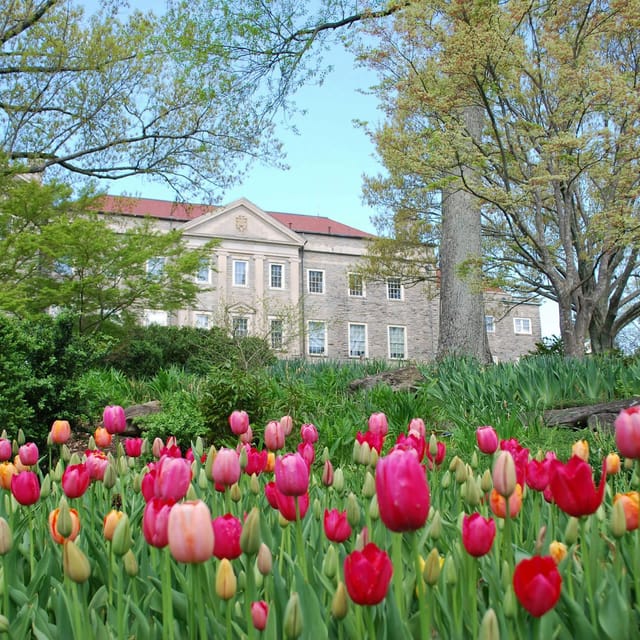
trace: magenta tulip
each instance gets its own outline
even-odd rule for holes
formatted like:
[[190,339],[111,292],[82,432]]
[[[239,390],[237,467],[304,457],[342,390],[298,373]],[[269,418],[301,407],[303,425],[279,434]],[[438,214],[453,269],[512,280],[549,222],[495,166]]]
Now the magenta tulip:
[[90,483],[91,479],[89,472],[85,464],[81,464],[71,465],[66,468],[61,479],[62,488],[66,496],[70,498],[76,498],[82,496],[86,491]]
[[499,441],[497,433],[492,426],[483,426],[476,429],[476,441],[481,452],[487,454],[493,454],[498,449]]
[[19,447],[18,453],[20,461],[23,465],[28,466],[32,466],[37,464],[39,455],[38,447],[35,443],[29,442]]
[[25,506],[35,504],[40,499],[40,485],[38,477],[33,471],[24,471],[14,474],[11,478],[11,491],[17,502]]
[[308,467],[311,467],[315,458],[315,450],[314,445],[308,442],[300,442],[297,448],[297,452],[302,456],[306,463]]
[[314,444],[318,439],[318,433],[317,428],[312,424],[308,423],[302,425],[300,430],[302,441],[306,443]]
[[329,510],[325,509],[324,516],[324,529],[326,537],[330,540],[337,543],[343,542],[349,538],[352,532],[352,530],[347,519],[347,512],[345,511],[341,512],[336,509]]
[[13,456],[12,447],[11,441],[7,439],[3,438],[0,441],[0,461],[6,461],[10,460]]
[[345,558],[343,569],[346,588],[350,598],[358,605],[375,605],[381,602],[386,596],[393,571],[393,566],[391,560],[386,552],[380,549],[373,543],[369,543],[360,551],[354,551]]
[[185,497],[190,485],[192,476],[191,465],[187,459],[183,458],[175,458],[167,456],[162,456],[156,465],[155,470],[156,474],[154,488],[154,495],[162,499],[178,501]]
[[623,409],[616,418],[614,422],[616,443],[619,453],[623,456],[630,458],[636,459],[640,458],[640,406],[633,406],[627,409]]
[[173,500],[164,500],[160,498],[152,497],[147,503],[144,510],[142,522],[143,534],[147,543],[160,549],[168,545],[168,526],[170,513],[175,503]]
[[124,447],[126,455],[130,457],[136,458],[140,456],[142,452],[143,440],[142,438],[126,438],[124,441]]
[[178,562],[189,563],[199,563],[207,561],[213,554],[214,536],[210,511],[207,505],[200,500],[175,504],[171,509],[168,521],[168,542],[171,553]]
[[309,483],[309,468],[303,457],[298,453],[291,453],[276,459],[275,466],[275,480],[278,490],[283,494],[287,496],[296,496],[305,494],[307,492]]
[[123,433],[126,428],[126,418],[124,410],[120,405],[109,405],[104,408],[103,415],[103,424],[108,433],[115,434]]
[[240,539],[242,531],[242,524],[239,519],[231,514],[226,514],[213,519],[212,524],[214,535],[213,555],[219,559],[226,558],[230,560],[239,557],[242,552],[240,546]]
[[228,419],[230,427],[233,433],[238,436],[245,433],[249,427],[249,419],[248,414],[244,411],[239,411],[237,410],[232,412]]
[[304,519],[309,507],[309,494],[307,493],[297,496],[287,496],[283,494],[275,486],[275,496],[278,509],[283,518],[292,522],[297,520],[299,515],[300,520]]
[[493,543],[496,533],[496,525],[494,520],[490,518],[484,518],[480,513],[464,516],[462,526],[462,539],[466,552],[475,557],[483,556],[489,552]]

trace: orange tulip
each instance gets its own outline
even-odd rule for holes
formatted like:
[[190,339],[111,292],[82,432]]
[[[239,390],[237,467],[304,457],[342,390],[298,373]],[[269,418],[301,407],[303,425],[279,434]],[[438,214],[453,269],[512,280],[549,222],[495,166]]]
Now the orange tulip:
[[16,472],[29,471],[31,470],[31,467],[27,465],[23,464],[18,454],[14,457],[14,461],[13,463],[16,469]]
[[561,561],[566,557],[567,553],[567,547],[564,543],[555,540],[550,543],[549,548],[549,553],[551,557],[552,557],[556,564],[560,564]]
[[577,440],[572,446],[572,455],[577,456],[586,462],[590,461],[589,460],[589,444],[587,440]]
[[94,438],[95,442],[98,447],[105,448],[111,445],[112,439],[112,435],[104,427],[100,427],[95,430],[94,434]]
[[51,442],[55,444],[62,444],[66,443],[69,439],[71,435],[71,428],[69,422],[65,420],[55,420],[51,428],[50,435]]
[[[490,507],[492,511],[497,517],[504,518],[506,517],[506,509],[507,501],[496,489],[492,489],[490,496]],[[522,489],[519,483],[516,486],[515,490],[508,499],[509,507],[509,513],[511,518],[517,516],[522,506]]]
[[9,462],[5,462],[0,464],[0,485],[3,489],[10,490],[11,488],[11,479],[18,471],[13,463]]
[[621,466],[621,462],[620,457],[617,453],[613,452],[608,454],[606,458],[607,474],[615,474],[619,473]]
[[626,522],[626,527],[627,531],[631,531],[637,529],[639,525],[640,503],[640,493],[635,491],[619,494],[614,495],[613,502],[615,505],[617,501],[621,501],[623,506]]
[[264,471],[267,472],[273,472],[275,468],[275,453],[271,451],[269,451],[267,457],[267,462]]
[[52,538],[57,544],[63,544],[67,540],[75,540],[79,533],[81,527],[79,515],[77,509],[69,509],[72,523],[72,530],[69,536],[65,538],[57,531],[57,523],[60,510],[61,509],[57,508],[50,512],[48,520],[49,524],[49,531]]
[[112,509],[104,518],[103,525],[103,534],[105,538],[110,541],[113,539],[113,535],[118,524],[120,520],[124,515],[124,512]]

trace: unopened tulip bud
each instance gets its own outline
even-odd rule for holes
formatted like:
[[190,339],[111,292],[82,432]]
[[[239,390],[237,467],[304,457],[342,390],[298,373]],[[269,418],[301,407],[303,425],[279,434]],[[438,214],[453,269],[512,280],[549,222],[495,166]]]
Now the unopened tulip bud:
[[78,452],[74,452],[71,456],[69,460],[69,465],[76,465],[81,463],[82,462],[82,458],[81,458],[79,453]]
[[364,527],[356,537],[354,546],[355,550],[362,551],[369,542],[369,535],[367,527]]
[[360,521],[361,514],[360,505],[355,495],[352,491],[347,498],[347,503],[346,507],[347,517],[348,522],[352,528],[357,527]]
[[26,440],[25,435],[22,428],[21,427],[18,431],[17,439],[17,443],[20,447],[21,446],[26,443],[25,442]]
[[549,548],[549,554],[557,565],[561,563],[566,556],[568,552],[567,547],[564,543],[555,540],[550,543]]
[[129,467],[127,457],[123,455],[117,459],[116,468],[117,466],[117,472],[120,477],[128,476],[129,471]]
[[259,549],[257,556],[256,564],[259,572],[264,576],[270,574],[272,570],[272,553],[269,548],[265,543],[261,543]]
[[239,456],[239,461],[241,470],[243,470],[243,472],[246,467],[248,462],[248,456],[246,448],[243,446],[241,449]]
[[60,449],[60,455],[61,459],[65,462],[69,461],[71,457],[71,452],[69,448],[66,444],[63,444]]
[[223,558],[220,562],[216,575],[215,589],[218,597],[224,600],[229,600],[234,597],[237,587],[237,580],[230,561],[226,558]]
[[139,570],[139,566],[135,555],[131,549],[124,555],[123,560],[124,567],[126,574],[130,577],[134,577],[138,575]]
[[481,480],[480,487],[483,493],[487,493],[491,491],[493,487],[493,483],[491,473],[487,468],[483,474]]
[[614,501],[611,517],[610,527],[612,535],[617,538],[622,538],[625,534],[627,530],[627,525],[623,502],[620,500]]
[[370,467],[375,468],[377,465],[379,458],[379,454],[377,450],[372,448],[371,450],[370,448],[369,459],[369,463],[368,463]]
[[437,549],[434,547],[428,555],[425,562],[422,573],[422,576],[426,584],[430,586],[437,584],[442,568],[441,558]]
[[278,512],[278,522],[279,526],[283,529],[287,527],[289,524],[289,520],[286,519],[282,514],[283,513]]
[[212,479],[212,468],[216,453],[216,450],[214,446],[211,446],[208,452],[204,467],[206,475],[208,479]]
[[0,615],[0,633],[8,633],[10,629],[10,625],[9,621],[7,617],[3,615]]
[[534,547],[534,553],[537,555],[541,555],[542,550],[544,543],[544,541],[546,534],[547,527],[544,524],[540,529],[538,533]]
[[4,517],[0,517],[0,555],[4,555],[10,551],[13,545],[13,538],[10,526]]
[[346,588],[343,582],[341,580],[337,586],[336,590],[332,599],[331,612],[332,617],[338,620],[342,620],[348,613],[348,598]]
[[322,563],[322,570],[325,576],[332,580],[337,574],[338,566],[339,561],[338,556],[336,549],[334,545],[330,545],[326,553]]
[[144,472],[134,474],[133,476],[132,483],[132,487],[135,493],[140,493],[141,489],[141,484],[143,476],[149,471],[142,471]]
[[462,460],[458,458],[458,462],[455,469],[455,479],[456,483],[460,485],[466,482],[468,475],[466,466]]
[[479,464],[477,452],[478,451],[474,450],[471,458],[470,465],[473,470],[477,469]]
[[197,436],[194,447],[193,448],[194,453],[197,460],[200,460],[203,454],[204,450],[204,442],[201,436]]
[[455,455],[451,460],[449,466],[448,471],[452,473],[454,473],[460,461],[460,460],[459,456]]
[[368,465],[370,460],[370,451],[371,453],[370,445],[366,442],[362,442],[360,446],[358,454],[358,459],[355,461],[360,464]]
[[323,466],[322,481],[323,485],[328,486],[332,486],[334,479],[334,471],[333,466],[330,460],[326,459]]
[[481,492],[475,477],[470,476],[465,483],[466,489],[465,496],[465,500],[468,505],[472,506],[476,506],[480,504],[481,496]]
[[606,455],[606,467],[608,475],[614,475],[619,473],[621,465],[620,457],[617,453],[613,452]]
[[61,460],[59,460],[54,468],[50,473],[52,480],[56,482],[60,482],[65,469],[64,465]]
[[500,640],[500,633],[498,621],[495,612],[491,607],[484,614],[480,627],[478,640]]
[[510,585],[506,592],[504,597],[503,606],[503,611],[504,615],[508,618],[514,618],[517,614],[518,608],[515,594],[513,589]]
[[202,490],[205,490],[208,486],[208,480],[204,468],[200,468],[198,471],[197,478],[198,487]]
[[70,540],[65,540],[63,548],[63,566],[64,574],[73,581],[77,583],[84,583],[89,577],[91,573],[90,565],[87,557],[74,542]]
[[55,528],[60,536],[66,539],[71,535],[73,528],[73,523],[68,503],[65,496],[60,498],[59,506],[59,510]]
[[257,474],[253,473],[250,478],[249,487],[252,494],[257,495],[261,493],[261,488],[258,479]]
[[152,454],[155,458],[159,459],[161,455],[161,452],[165,445],[163,441],[158,437],[156,437],[153,442],[152,447]]
[[362,490],[362,495],[366,498],[370,498],[375,495],[376,492],[375,479],[371,472],[367,470],[365,477]]
[[115,555],[122,556],[126,554],[130,549],[132,545],[131,530],[130,522],[127,514],[123,514],[118,521],[113,533],[112,542],[112,550]]
[[499,454],[494,464],[492,477],[494,489],[503,497],[508,498],[515,492],[517,481],[515,463],[511,453],[503,449]]
[[111,489],[115,486],[117,479],[117,474],[115,469],[113,465],[109,464],[106,468],[103,478],[103,484],[107,489]]
[[579,522],[578,518],[574,517],[570,517],[567,523],[565,530],[564,536],[564,540],[567,545],[571,545],[575,543],[578,538],[579,526]]
[[96,445],[95,439],[93,435],[91,435],[88,440],[88,443],[87,448],[92,451],[96,449],[97,448]]
[[232,501],[237,503],[238,502],[242,499],[242,493],[241,491],[238,483],[234,483],[229,489],[230,497]]
[[628,457],[624,459],[624,469],[628,471],[634,468],[635,464],[635,460],[632,458],[628,458]]
[[40,499],[48,498],[51,493],[51,479],[49,475],[46,475],[41,485],[40,490]]
[[430,436],[429,441],[428,448],[429,446],[429,452],[432,458],[436,458],[438,451],[438,444],[436,436],[432,433]]
[[443,475],[440,483],[441,487],[445,489],[449,488],[449,487],[451,483],[451,475],[450,471],[447,470]]
[[429,537],[433,540],[438,540],[442,533],[442,521],[440,511],[436,510],[433,515],[429,528],[428,533]]
[[248,555],[253,555],[257,554],[260,548],[261,541],[260,526],[260,512],[258,507],[253,507],[247,516],[244,523],[240,539],[240,546],[242,551]]
[[458,574],[454,559],[453,559],[452,555],[447,555],[444,565],[444,575],[445,583],[449,586],[453,586],[457,584],[458,578]]
[[512,582],[512,570],[510,565],[508,561],[504,560],[502,564],[501,571],[501,581],[504,589],[508,589]]
[[341,468],[338,468],[334,470],[333,487],[337,492],[343,491],[344,487],[344,473]]
[[315,498],[313,502],[313,506],[312,507],[314,518],[318,521],[322,520],[323,514],[323,508],[321,503],[319,499]]
[[375,494],[370,501],[368,513],[370,518],[374,521],[378,520],[380,515],[379,508],[378,500]]
[[286,637],[293,640],[297,638],[302,634],[303,628],[302,610],[300,604],[298,595],[295,591],[291,596],[285,608],[283,626],[284,632]]

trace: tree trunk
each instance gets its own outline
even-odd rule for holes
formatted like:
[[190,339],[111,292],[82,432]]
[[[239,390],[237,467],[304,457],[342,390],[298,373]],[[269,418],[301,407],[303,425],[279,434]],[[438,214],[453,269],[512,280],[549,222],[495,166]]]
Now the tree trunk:
[[[482,362],[492,362],[485,326],[482,281],[481,213],[477,199],[458,185],[442,191],[442,231],[440,247],[440,271],[441,277],[438,352],[439,359],[449,356],[470,356]],[[472,137],[479,137],[482,129],[483,114],[481,109],[470,107],[464,113],[466,127]],[[465,168],[459,174],[464,177]]]

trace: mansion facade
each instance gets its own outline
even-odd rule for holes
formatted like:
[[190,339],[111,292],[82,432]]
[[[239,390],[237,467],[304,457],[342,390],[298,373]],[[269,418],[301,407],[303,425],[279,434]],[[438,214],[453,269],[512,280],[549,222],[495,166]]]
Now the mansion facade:
[[[180,229],[188,246],[201,247],[212,239],[219,240],[210,257],[195,276],[202,290],[194,307],[170,314],[160,309],[147,309],[144,315],[144,322],[205,328],[223,326],[236,336],[256,335],[265,338],[280,357],[343,360],[366,358],[396,361],[427,361],[435,358],[438,339],[439,299],[436,292],[420,285],[405,287],[399,278],[389,278],[384,282],[368,282],[358,273],[358,264],[365,255],[372,235],[326,217],[266,212],[248,200],[241,199],[224,206],[190,205],[157,200],[106,195],[99,207],[122,229],[132,226],[142,217],[151,218],[159,231]],[[485,294],[486,323],[491,350],[495,361],[513,360],[533,350],[541,338],[539,303],[515,300],[498,291]],[[150,272],[163,268],[164,258],[160,255],[146,266]]]

